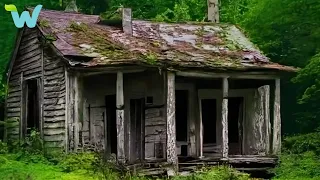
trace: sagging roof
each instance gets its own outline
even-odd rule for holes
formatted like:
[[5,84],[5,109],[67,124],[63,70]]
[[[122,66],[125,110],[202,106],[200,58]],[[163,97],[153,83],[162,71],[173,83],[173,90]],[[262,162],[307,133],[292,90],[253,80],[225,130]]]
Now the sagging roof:
[[132,26],[133,32],[132,36],[124,33],[121,27],[101,25],[99,16],[49,10],[42,10],[38,20],[38,24],[41,31],[47,39],[51,39],[54,46],[62,55],[68,59],[70,64],[74,66],[90,67],[134,64],[158,66],[163,66],[167,68],[191,68],[214,69],[225,70],[229,69],[236,70],[268,70],[295,71],[295,68],[273,63],[254,46],[236,26],[228,24],[200,23],[193,23],[177,24],[153,22],[148,21],[132,20]]

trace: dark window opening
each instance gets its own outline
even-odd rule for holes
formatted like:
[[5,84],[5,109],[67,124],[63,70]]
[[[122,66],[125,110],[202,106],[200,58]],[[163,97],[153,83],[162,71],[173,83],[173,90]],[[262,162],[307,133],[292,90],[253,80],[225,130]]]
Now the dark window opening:
[[203,129],[203,143],[206,144],[212,143],[216,143],[216,114],[217,116],[216,112],[217,108],[216,103],[216,99],[202,99],[201,102],[202,119]]
[[243,105],[243,97],[233,97],[228,99],[228,137],[230,145],[229,150],[230,150],[229,154],[239,154],[241,151],[242,128],[242,123]]
[[187,128],[188,120],[188,91],[186,90],[178,90],[174,93],[176,93],[176,108],[176,140],[179,141],[187,141],[188,127]]
[[106,108],[107,132],[107,152],[115,154],[117,154],[117,135],[116,116],[116,95],[109,95],[105,97],[106,104]]
[[152,96],[148,96],[146,99],[146,104],[148,105],[152,105],[153,103],[153,97]]
[[26,122],[27,132],[25,133],[30,134],[31,132],[31,130],[35,130],[39,131],[40,129],[40,114],[39,97],[38,84],[38,80],[36,79],[32,79],[34,80],[30,80],[26,81],[27,88],[26,105]]

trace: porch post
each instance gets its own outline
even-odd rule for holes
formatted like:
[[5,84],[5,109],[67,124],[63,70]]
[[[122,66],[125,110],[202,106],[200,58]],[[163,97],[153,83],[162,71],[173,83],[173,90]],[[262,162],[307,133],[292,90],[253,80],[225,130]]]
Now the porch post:
[[228,142],[228,93],[229,87],[228,82],[228,78],[224,77],[226,78],[223,78],[222,89],[223,94],[222,107],[222,142],[221,146],[222,150],[222,157],[224,158],[228,158],[228,149],[229,151]]
[[123,82],[123,72],[117,72],[116,91],[116,106],[117,108],[116,112],[117,116],[116,122],[117,126],[117,159],[119,163],[125,163],[124,138],[124,101]]
[[274,96],[274,103],[273,124],[273,154],[279,154],[281,149],[281,123],[280,104],[280,79],[276,79],[275,81]]
[[167,134],[167,161],[168,163],[173,165],[175,170],[179,169],[178,168],[178,160],[176,150],[176,139],[175,110],[175,74],[172,72],[167,72],[166,91],[167,100],[166,101],[166,106]]

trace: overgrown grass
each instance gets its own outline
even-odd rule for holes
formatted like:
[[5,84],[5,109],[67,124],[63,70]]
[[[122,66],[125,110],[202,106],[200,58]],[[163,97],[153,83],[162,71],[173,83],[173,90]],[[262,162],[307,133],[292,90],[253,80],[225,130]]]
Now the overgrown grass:
[[299,135],[285,138],[283,142],[283,152],[280,159],[280,164],[275,170],[276,177],[273,179],[282,180],[320,180],[320,160],[319,156],[320,150],[320,133],[309,133],[311,134]]
[[[64,172],[62,168],[58,166],[42,160],[35,163],[26,161],[21,161],[15,160],[19,157],[16,154],[6,155],[0,155],[0,179],[7,180],[11,180],[9,179],[16,180],[46,180],[53,179],[70,180],[83,179],[90,180],[99,179],[99,177],[95,175],[89,173],[85,170],[79,170],[68,172]],[[34,157],[37,159],[39,157]]]
[[[128,173],[120,173],[110,168],[106,167],[103,172],[95,168],[92,159],[93,155],[89,153],[83,154],[73,154],[63,157],[59,163],[55,164],[40,156],[33,155],[33,158],[20,158],[21,155],[17,154],[4,154],[0,155],[0,179],[9,180],[49,180],[53,179],[70,180],[96,180],[101,179],[112,180],[150,180],[155,178],[133,176]],[[171,178],[174,180],[249,180],[249,175],[247,174],[241,173],[228,167],[223,166],[219,167],[215,167],[211,169],[205,169],[199,172],[189,176],[178,176]],[[158,180],[162,180],[159,177]]]
[[[156,179],[161,180],[161,178],[154,178],[137,176],[124,167],[118,164],[111,159],[106,161],[102,154],[98,152],[83,152],[66,154],[62,152],[48,152],[48,149],[44,152],[42,141],[38,132],[32,130],[32,133],[27,137],[23,143],[13,143],[8,145],[0,141],[0,162],[0,180],[4,179],[5,180],[39,180],[56,179],[67,180],[71,179],[78,180],[94,180],[98,179],[105,180],[147,180]],[[227,166],[218,166],[220,167],[204,168],[193,174],[188,176],[175,176],[170,179],[174,180],[250,180],[249,174],[241,173]],[[163,177],[162,180],[169,178],[167,177]]]

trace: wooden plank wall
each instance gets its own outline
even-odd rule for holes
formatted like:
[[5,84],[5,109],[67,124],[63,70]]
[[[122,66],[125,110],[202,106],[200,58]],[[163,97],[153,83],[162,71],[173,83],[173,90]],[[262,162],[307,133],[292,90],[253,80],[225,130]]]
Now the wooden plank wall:
[[44,54],[44,59],[43,57],[44,65],[44,71],[43,75],[44,83],[44,101],[43,107],[44,125],[43,129],[44,139],[46,147],[60,147],[58,148],[64,147],[65,135],[65,121],[66,119],[65,114],[66,94],[65,71],[63,62],[56,56],[47,49]]
[[[47,147],[64,147],[65,135],[65,74],[64,65],[61,60],[48,49],[42,49],[39,39],[39,32],[37,28],[30,29],[25,28],[21,42],[8,84],[9,85],[7,103],[7,115],[8,119],[21,119],[22,115],[21,107],[22,103],[22,82],[28,79],[32,79],[36,78],[40,81],[39,85],[40,99],[44,101],[41,105],[41,115],[43,115],[43,119],[41,123],[43,127],[42,132]],[[16,127],[11,130],[8,130],[8,138],[19,138],[19,127]]]
[[151,159],[156,158],[160,159],[165,158],[166,140],[166,121],[164,117],[163,118],[164,111],[165,113],[164,108],[153,108],[149,109],[146,109],[145,112],[145,157]]
[[267,85],[254,90],[251,94],[247,96],[246,101],[247,101],[246,106],[246,118],[244,122],[244,155],[261,155],[263,156],[269,154],[270,144],[270,133],[269,126],[270,128],[269,103],[269,97],[270,93],[269,89],[271,88]]
[[[42,63],[41,58],[42,56],[42,52],[38,38],[38,29],[30,29],[26,28],[24,31],[20,46],[17,55],[16,59],[14,63],[11,75],[9,79],[8,85],[8,89],[7,106],[6,104],[7,112],[7,119],[14,119],[21,120],[21,103],[22,85],[21,87],[22,82],[22,78],[30,78],[42,74]],[[19,137],[19,127],[14,127],[7,130],[7,138],[18,139]]]

